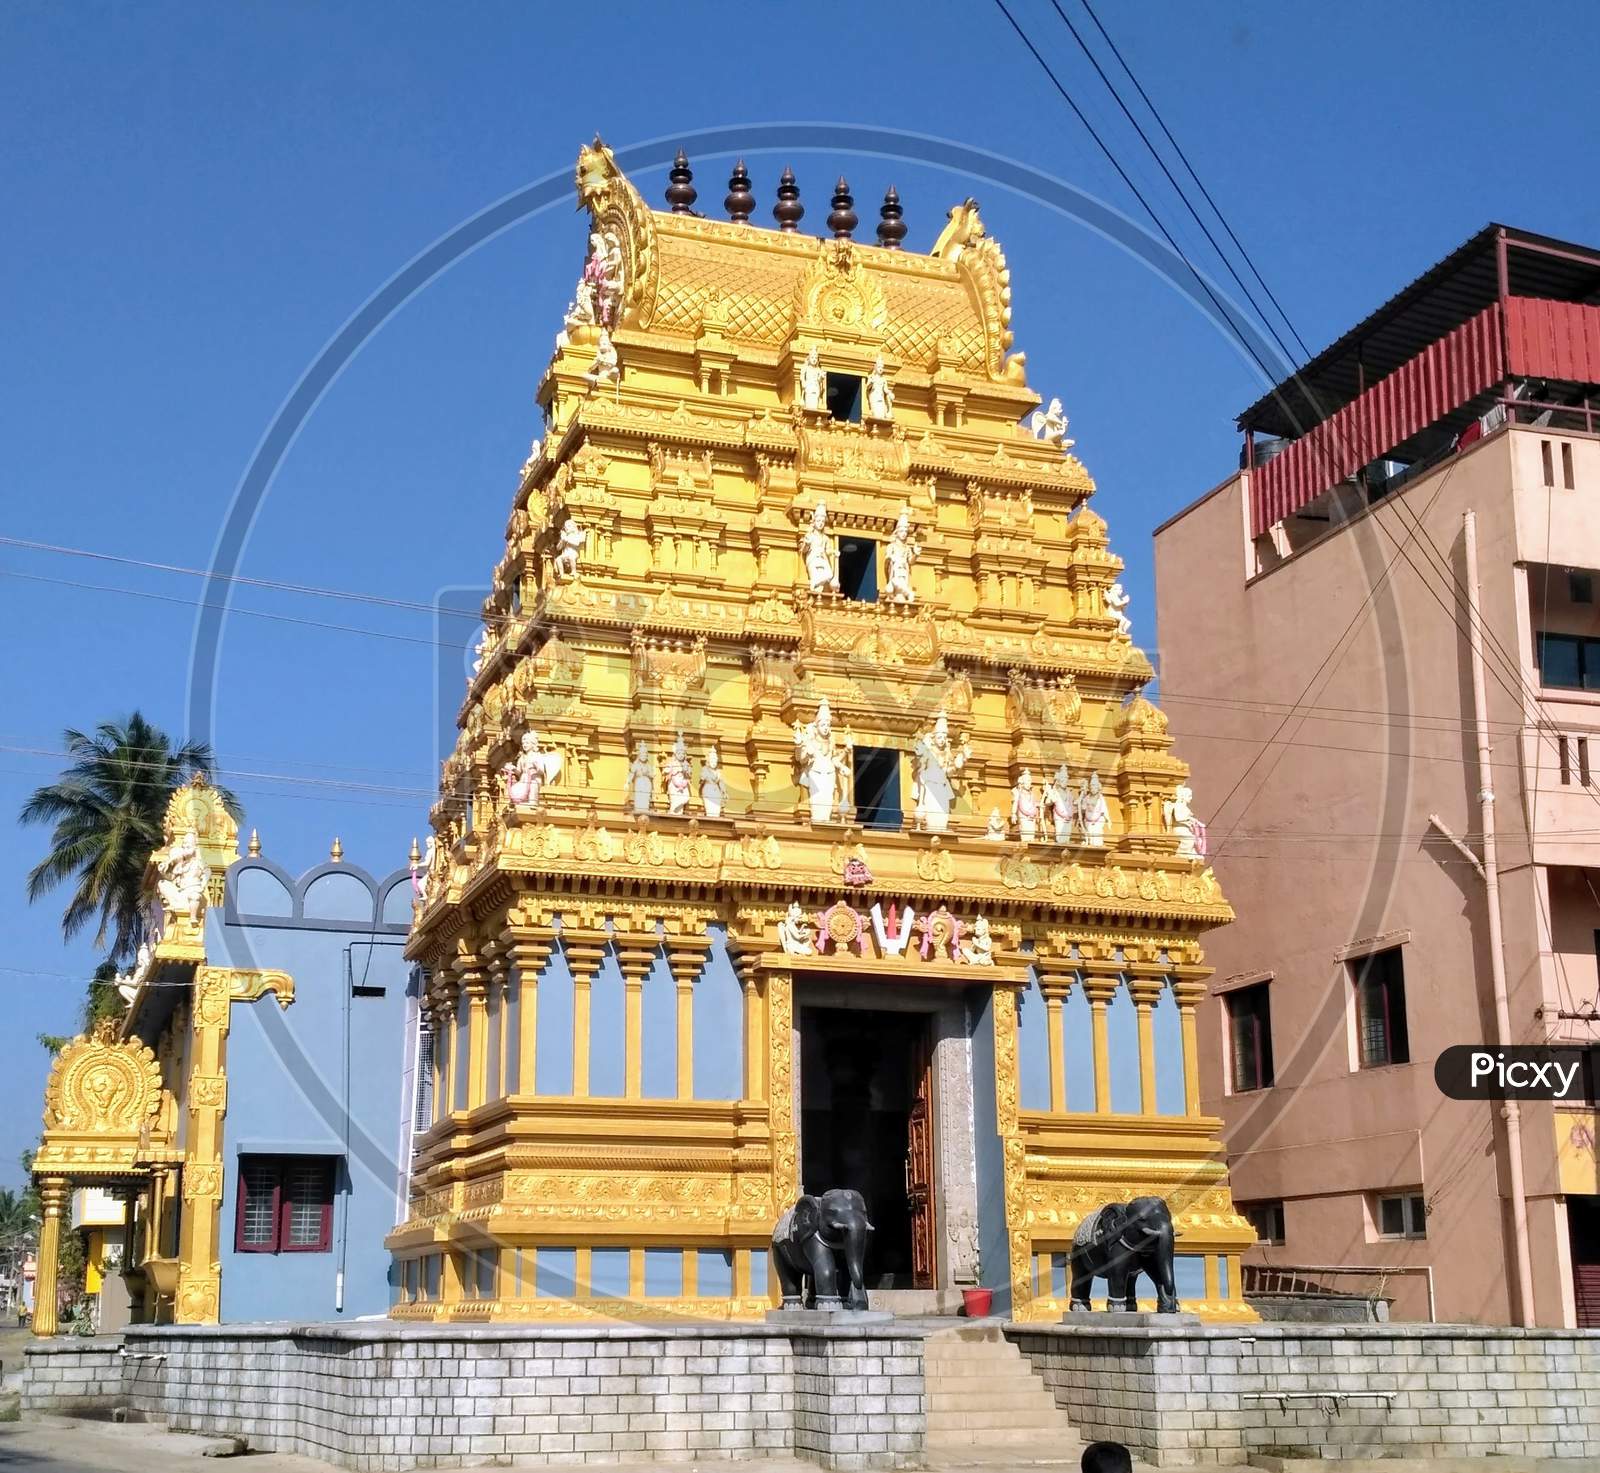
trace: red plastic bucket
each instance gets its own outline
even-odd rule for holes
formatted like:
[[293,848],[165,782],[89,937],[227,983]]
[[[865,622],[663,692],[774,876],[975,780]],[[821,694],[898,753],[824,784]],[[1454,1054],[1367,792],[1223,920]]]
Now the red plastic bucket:
[[994,1290],[986,1288],[967,1288],[962,1290],[964,1316],[970,1318],[986,1317],[991,1313]]

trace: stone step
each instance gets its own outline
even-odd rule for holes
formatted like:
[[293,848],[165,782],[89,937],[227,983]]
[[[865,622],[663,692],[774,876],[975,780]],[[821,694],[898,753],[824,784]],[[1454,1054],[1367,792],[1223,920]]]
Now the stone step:
[[995,1326],[977,1325],[934,1332],[924,1343],[927,1396],[927,1447],[930,1452],[1004,1448],[1019,1463],[1057,1464],[1082,1441],[1021,1352]]
[[1060,1414],[1052,1396],[1042,1388],[1022,1388],[1008,1387],[987,1392],[960,1396],[935,1396],[930,1394],[928,1415],[954,1415],[983,1411],[1015,1411],[1024,1412],[1043,1411],[1055,1416]]
[[930,1381],[935,1380],[958,1382],[979,1380],[1006,1379],[1040,1384],[1037,1375],[1025,1361],[1008,1362],[992,1360],[963,1359],[950,1361],[930,1360],[925,1363],[925,1373]]
[[1024,1407],[992,1407],[986,1406],[961,1409],[929,1410],[926,1414],[929,1431],[955,1430],[967,1428],[1024,1427],[1046,1430],[1060,1430],[1066,1426],[1065,1420],[1053,1405]]
[[[981,1448],[1004,1446],[1010,1448],[1036,1450],[1052,1462],[1057,1460],[1058,1450],[1079,1449],[1074,1458],[1081,1457],[1081,1446],[1076,1433],[1069,1428],[1062,1430],[1012,1426],[931,1431],[926,1434],[925,1447],[931,1453],[960,1447]],[[1008,1460],[1008,1466],[1017,1466],[1033,1458]]]

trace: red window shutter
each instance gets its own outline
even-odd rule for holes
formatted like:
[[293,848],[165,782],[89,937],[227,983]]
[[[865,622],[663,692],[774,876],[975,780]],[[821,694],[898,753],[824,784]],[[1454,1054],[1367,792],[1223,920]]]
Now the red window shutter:
[[326,1252],[331,1247],[333,1162],[323,1157],[285,1158],[281,1172],[283,1186],[278,1220],[280,1252]]
[[239,1159],[238,1200],[235,1249],[240,1252],[277,1252],[279,1247],[280,1179],[276,1158],[243,1156]]

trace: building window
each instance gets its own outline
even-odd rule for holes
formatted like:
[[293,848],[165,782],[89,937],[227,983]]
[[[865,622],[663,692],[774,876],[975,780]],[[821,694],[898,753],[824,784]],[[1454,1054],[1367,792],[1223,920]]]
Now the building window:
[[840,589],[843,596],[856,601],[876,601],[878,596],[877,556],[878,546],[874,540],[853,536],[841,537],[839,544],[839,567]]
[[1385,1239],[1421,1239],[1426,1237],[1426,1210],[1423,1196],[1419,1192],[1378,1196],[1375,1214],[1378,1236]]
[[1270,1201],[1246,1202],[1238,1204],[1241,1213],[1255,1230],[1259,1244],[1269,1246],[1281,1246],[1286,1242],[1284,1204],[1280,1199]]
[[1393,947],[1351,962],[1355,995],[1358,1063],[1362,1069],[1409,1062],[1409,1045],[1405,1003],[1404,971],[1401,948]]
[[335,1157],[243,1155],[239,1159],[239,1185],[235,1251],[256,1253],[327,1252],[331,1250]]
[[900,774],[900,753],[894,749],[859,746],[853,749],[854,798],[857,821],[865,828],[899,831],[903,826]]
[[1546,686],[1571,689],[1600,689],[1600,639],[1565,634],[1541,633],[1537,636],[1538,664],[1541,682]]
[[1225,1002],[1228,1018],[1230,1092],[1237,1093],[1270,1087],[1275,1080],[1273,1063],[1269,983],[1258,983],[1226,993]]
[[1593,574],[1588,571],[1569,569],[1567,574],[1568,580],[1568,600],[1571,604],[1593,604]]
[[435,1037],[430,1027],[423,1025],[419,1030],[415,1083],[415,1103],[413,1123],[414,1134],[425,1133],[433,1124],[434,1066]]
[[1569,490],[1575,489],[1575,481],[1572,444],[1562,441],[1561,448],[1562,476],[1563,488]]
[[862,377],[855,375],[830,372],[826,376],[826,400],[829,413],[835,421],[858,423],[862,420]]

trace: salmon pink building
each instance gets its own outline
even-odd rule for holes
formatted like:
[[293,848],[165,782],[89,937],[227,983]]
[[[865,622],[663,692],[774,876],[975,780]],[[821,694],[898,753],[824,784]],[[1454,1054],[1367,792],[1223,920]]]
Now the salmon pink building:
[[1243,413],[1241,469],[1156,531],[1162,699],[1193,768],[1194,807],[1210,824],[1210,858],[1240,917],[1210,943],[1216,973],[1199,1015],[1203,1110],[1222,1116],[1234,1191],[1260,1239],[1246,1259],[1246,1288],[1354,1289],[1391,1300],[1396,1318],[1600,1326],[1600,1202],[1592,1080],[1561,1101],[1463,1102],[1443,1097],[1432,1066],[1454,1044],[1593,1044],[1600,1039],[1600,605],[1600,252],[1494,225],[1479,233]]

